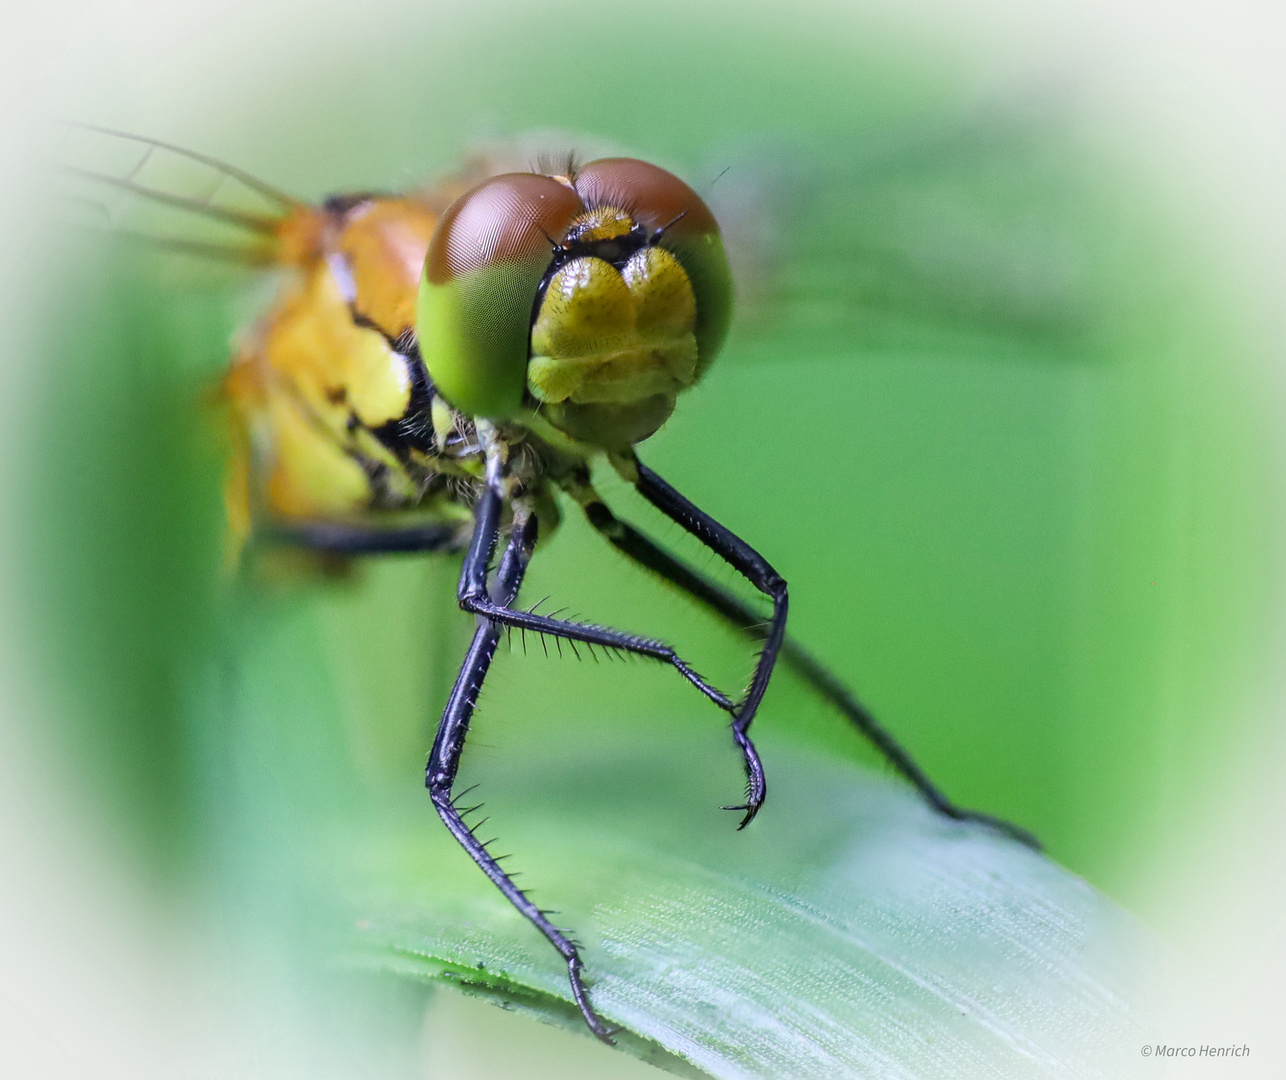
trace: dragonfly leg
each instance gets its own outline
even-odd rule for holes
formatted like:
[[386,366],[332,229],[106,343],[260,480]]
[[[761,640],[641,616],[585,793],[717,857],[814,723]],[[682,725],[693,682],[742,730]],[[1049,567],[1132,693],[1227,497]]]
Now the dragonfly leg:
[[733,701],[703,678],[666,643],[600,626],[567,621],[515,609],[506,602],[499,602],[488,593],[486,580],[488,563],[497,543],[501,496],[489,487],[484,492],[475,511],[475,528],[473,538],[462,568],[458,596],[461,608],[498,624],[549,635],[565,640],[638,654],[670,664],[708,698],[730,714],[736,707]]
[[766,782],[763,767],[748,731],[766,690],[778,656],[783,646],[788,609],[787,583],[756,550],[691,502],[633,456],[616,462],[642,496],[735,569],[772,602],[772,613],[762,636],[763,645],[748,690],[733,712],[732,735],[742,752],[747,776],[746,803],[725,808],[745,812],[738,828],[744,828],[756,815],[766,797]]
[[[501,625],[485,618],[480,621],[456,681],[438,729],[426,771],[426,785],[441,819],[460,845],[513,906],[545,936],[566,962],[572,995],[589,1029],[602,1041],[613,1045],[612,1032],[592,1008],[582,976],[582,961],[576,944],[539,909],[504,871],[468,825],[454,801],[452,792],[473,711],[501,635]],[[535,542],[535,520],[534,515],[515,531],[499,568],[494,588],[499,602],[506,605],[515,599]]]
[[[781,660],[821,696],[847,718],[903,778],[909,782],[935,811],[956,820],[978,822],[1039,851],[1040,841],[1023,828],[989,814],[961,808],[949,799],[932,781],[911,756],[842,682],[789,636],[782,643]],[[626,557],[655,574],[727,620],[740,631],[760,640],[765,636],[764,624],[750,607],[696,571],[633,526],[617,518],[591,488],[578,496],[590,524]]]
[[334,555],[353,555],[445,552],[463,549],[466,540],[460,524],[433,522],[392,528],[320,521],[278,522],[256,530],[256,539],[267,543],[292,545]]

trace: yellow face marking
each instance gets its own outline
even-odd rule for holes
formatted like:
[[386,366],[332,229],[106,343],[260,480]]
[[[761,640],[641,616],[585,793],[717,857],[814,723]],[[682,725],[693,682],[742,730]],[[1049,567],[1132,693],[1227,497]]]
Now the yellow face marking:
[[622,270],[622,277],[636,303],[639,334],[644,339],[661,342],[678,342],[692,335],[696,319],[696,301],[688,275],[673,254],[659,247],[649,247],[636,252]]
[[661,394],[672,395],[692,384],[696,376],[695,299],[687,274],[672,254],[655,246],[638,250],[620,271],[601,259],[586,257],[572,260],[552,277],[531,334],[532,356],[528,366],[528,389],[537,400],[547,403],[570,401],[579,404],[630,404]]

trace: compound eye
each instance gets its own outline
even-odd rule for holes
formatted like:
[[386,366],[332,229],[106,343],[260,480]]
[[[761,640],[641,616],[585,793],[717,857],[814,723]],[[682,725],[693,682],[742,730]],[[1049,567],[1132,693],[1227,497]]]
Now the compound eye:
[[614,206],[628,211],[635,220],[654,230],[665,228],[668,236],[671,231],[690,234],[719,232],[718,227],[712,214],[700,197],[684,182],[664,169],[641,160],[629,158],[609,158],[591,162],[578,171],[575,178],[575,188],[587,207]]
[[552,244],[560,242],[584,206],[575,191],[553,178],[532,174],[506,174],[492,178],[462,196],[445,211],[430,242],[418,298],[417,335],[428,374],[447,401],[470,416],[498,419],[509,417],[520,408],[526,384],[529,334],[535,297],[552,257]]
[[653,231],[664,230],[657,244],[675,255],[689,277],[696,300],[695,334],[698,350],[698,376],[706,369],[723,344],[731,317],[733,285],[717,222],[704,201],[691,187],[666,170],[637,159],[615,158],[590,162],[576,175],[575,188],[587,207],[613,206],[627,210],[636,221]]

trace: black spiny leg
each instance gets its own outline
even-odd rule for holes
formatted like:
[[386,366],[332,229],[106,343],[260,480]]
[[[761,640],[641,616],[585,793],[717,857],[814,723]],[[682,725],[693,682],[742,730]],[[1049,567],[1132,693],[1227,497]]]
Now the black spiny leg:
[[273,522],[255,530],[255,541],[296,546],[324,553],[345,556],[376,554],[445,552],[458,550],[464,546],[468,534],[461,524],[432,522],[388,528],[354,523],[339,523],[323,521]]
[[[972,821],[991,827],[1034,849],[1042,848],[1038,839],[1023,828],[989,814],[961,808],[942,793],[895,738],[880,725],[868,709],[852,695],[838,678],[788,636],[782,644],[781,659],[802,679],[843,714],[905,780],[909,781],[934,810],[955,820]],[[672,584],[725,619],[742,632],[762,640],[765,633],[756,612],[715,583],[700,574],[629,523],[618,520],[592,489],[586,486],[574,492],[592,526],[628,558]]]
[[[426,783],[437,811],[451,833],[503,896],[548,939],[566,962],[573,997],[591,1031],[604,1042],[612,1044],[611,1032],[591,1007],[582,978],[582,962],[576,945],[537,908],[509,877],[465,823],[453,800],[452,791],[472,715],[501,633],[501,625],[483,617],[478,626],[443,715],[426,770]],[[499,569],[494,587],[496,602],[506,607],[517,596],[536,538],[536,520],[533,515],[517,525]],[[494,545],[494,536],[490,545],[481,547],[475,542],[466,559],[461,582],[479,572],[485,577],[486,565]]]
[[770,598],[773,610],[763,637],[763,646],[747,692],[733,713],[732,735],[742,752],[748,781],[746,803],[724,809],[745,811],[738,829],[747,826],[760,809],[766,794],[766,782],[761,760],[747,733],[766,689],[784,640],[788,607],[787,584],[757,551],[692,503],[635,458],[617,460],[620,466],[630,478],[641,495],[739,572],[756,588]]
[[666,643],[595,625],[575,623],[514,609],[508,603],[495,600],[488,592],[486,582],[487,566],[496,545],[502,498],[488,486],[482,495],[475,511],[475,529],[460,580],[459,601],[462,608],[495,623],[599,647],[633,653],[668,663],[681,673],[684,678],[722,709],[731,713],[736,708],[732,700],[706,681]]

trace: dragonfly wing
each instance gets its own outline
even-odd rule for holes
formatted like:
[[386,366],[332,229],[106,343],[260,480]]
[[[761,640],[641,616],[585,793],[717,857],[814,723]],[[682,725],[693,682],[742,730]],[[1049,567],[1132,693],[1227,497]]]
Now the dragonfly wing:
[[153,246],[250,265],[268,265],[277,259],[279,226],[303,204],[253,176],[213,158],[160,141],[100,127],[67,122],[54,162],[59,191],[76,224],[118,236],[140,239]]
[[1088,228],[1093,191],[1078,168],[1071,143],[1055,120],[984,113],[893,128],[845,139],[776,141],[742,148],[711,162],[709,200],[722,225],[739,290],[738,306],[757,332],[793,341],[792,355],[807,355],[809,341],[840,334],[851,345],[879,345],[942,332],[1012,339],[1060,351],[1078,343],[1092,314],[1095,235]]

